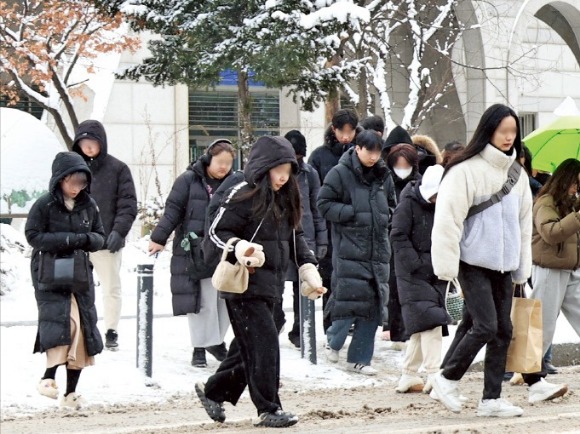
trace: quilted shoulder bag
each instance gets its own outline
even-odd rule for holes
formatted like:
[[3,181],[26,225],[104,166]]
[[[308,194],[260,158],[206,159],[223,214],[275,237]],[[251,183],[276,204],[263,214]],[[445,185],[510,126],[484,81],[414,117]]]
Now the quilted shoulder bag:
[[[233,237],[228,240],[225,246],[219,263],[218,264],[212,277],[212,285],[218,290],[224,292],[238,294],[244,293],[248,287],[250,270],[237,261],[235,264],[230,263],[227,259],[231,245],[241,239]],[[262,219],[250,241],[252,243],[264,220]]]

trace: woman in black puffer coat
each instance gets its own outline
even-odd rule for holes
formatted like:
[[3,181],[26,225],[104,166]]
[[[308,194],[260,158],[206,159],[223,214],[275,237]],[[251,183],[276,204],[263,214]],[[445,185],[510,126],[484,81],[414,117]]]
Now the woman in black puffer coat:
[[193,347],[192,366],[203,367],[207,366],[205,350],[222,362],[228,352],[223,341],[229,325],[229,320],[225,304],[211,284],[211,277],[217,264],[206,264],[201,253],[201,241],[205,234],[206,220],[206,211],[211,197],[221,184],[231,173],[235,152],[230,142],[225,139],[218,139],[209,146],[205,154],[189,166],[185,172],[176,179],[166,202],[164,214],[151,235],[149,250],[150,254],[162,251],[171,234],[175,231],[170,268],[171,274],[170,283],[174,316],[187,315],[189,324],[191,342]]
[[96,203],[88,194],[92,174],[81,156],[72,152],[60,152],[52,163],[52,175],[49,185],[49,192],[41,196],[32,206],[26,224],[25,233],[27,240],[32,247],[31,273],[38,309],[38,331],[33,352],[47,352],[47,369],[38,386],[38,390],[42,395],[56,399],[59,393],[55,380],[56,371],[59,365],[67,365],[67,383],[66,392],[61,401],[61,406],[80,407],[84,401],[75,392],[81,371],[85,367],[94,364],[94,356],[102,351],[103,345],[97,325],[94,285],[91,272],[89,276],[89,287],[72,291],[68,289],[46,291],[38,285],[38,274],[41,255],[45,252],[69,254],[76,249],[92,252],[101,249],[105,242],[104,230]]
[[236,405],[247,384],[259,417],[255,424],[259,426],[280,427],[293,425],[299,420],[296,416],[282,411],[279,395],[280,356],[278,334],[273,314],[275,305],[281,301],[289,260],[294,261],[299,268],[300,278],[308,283],[314,275],[315,285],[307,285],[322,294],[322,281],[314,265],[316,261],[305,240],[300,226],[301,218],[300,191],[295,177],[298,167],[294,150],[287,139],[276,136],[262,136],[252,147],[244,173],[245,180],[231,188],[225,196],[204,240],[204,253],[207,261],[222,254],[224,249],[228,249],[227,261],[255,268],[255,272],[250,274],[247,290],[240,294],[223,292],[235,336],[227,356],[214,375],[209,378],[206,384],[198,383],[195,390],[212,420],[224,422],[225,414],[222,403],[226,401]]
[[401,309],[406,331],[410,336],[403,365],[402,376],[396,390],[402,393],[423,388],[423,381],[418,375],[418,370],[422,364],[429,375],[438,371],[441,360],[442,335],[447,333],[447,324],[452,323],[445,307],[445,284],[434,275],[431,259],[431,234],[433,223],[437,190],[444,170],[442,166],[436,165],[428,168],[421,180],[409,182],[401,194],[399,204],[394,214],[391,235],[395,257],[396,278]]
[[339,164],[329,172],[319,193],[317,204],[322,216],[332,223],[333,255],[332,296],[327,306],[332,320],[332,325],[327,331],[328,345],[328,357],[331,362],[338,362],[338,353],[343,346],[351,324],[355,325],[353,338],[348,350],[347,361],[351,371],[368,375],[376,375],[376,370],[370,366],[374,350],[374,339],[381,317],[382,298],[389,278],[389,262],[391,251],[387,230],[389,219],[389,198],[394,188],[391,176],[384,162],[380,157],[382,141],[373,131],[363,131],[357,136],[355,148],[348,150],[341,158]]
[[[419,172],[419,155],[415,147],[406,143],[396,145],[391,148],[386,160],[387,164],[393,175],[397,203],[399,203],[401,193],[406,186],[410,183],[421,179],[421,175]],[[383,323],[383,331],[389,330],[390,340],[394,342],[403,342],[407,340],[410,334],[406,332],[404,322],[401,313],[401,307],[397,287],[395,259],[398,251],[394,250],[390,262],[391,272],[389,280],[389,295],[387,305],[388,314],[386,323]],[[407,139],[411,140],[407,133],[405,132]]]

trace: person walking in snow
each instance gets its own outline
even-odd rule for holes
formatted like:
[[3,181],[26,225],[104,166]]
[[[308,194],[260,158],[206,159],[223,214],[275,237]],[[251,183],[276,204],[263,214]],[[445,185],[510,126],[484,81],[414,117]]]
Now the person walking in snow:
[[[442,365],[442,371],[432,376],[431,381],[437,397],[451,411],[460,412],[463,407],[457,385],[481,348],[487,344],[484,366],[484,393],[478,405],[477,415],[503,417],[520,416],[524,410],[501,398],[502,383],[512,331],[510,315],[514,284],[524,284],[531,272],[532,199],[527,177],[517,160],[522,147],[518,115],[506,105],[496,104],[485,111],[471,140],[465,150],[450,162],[446,169],[439,189],[433,229],[431,255],[435,274],[442,280],[451,281],[458,278],[463,290],[466,311],[472,323],[467,333],[456,335]],[[491,196],[502,190],[508,179],[513,188],[498,201],[487,201]],[[471,207],[485,204],[477,208]]]
[[345,342],[350,328],[354,323],[354,332],[348,351],[347,362],[349,371],[373,376],[378,372],[370,366],[374,350],[374,339],[377,328],[381,322],[381,302],[389,277],[389,263],[391,251],[387,230],[389,219],[389,206],[387,197],[394,191],[392,178],[381,156],[382,141],[378,135],[371,131],[363,131],[357,137],[355,147],[347,151],[341,158],[339,164],[328,173],[318,196],[318,207],[323,217],[332,223],[332,237],[334,244],[332,285],[333,293],[329,306],[333,325],[327,330],[327,356],[330,362],[339,362],[339,353]]
[[453,322],[445,307],[445,283],[439,280],[433,271],[431,256],[431,234],[439,185],[444,171],[443,166],[435,165],[428,168],[421,179],[408,183],[401,194],[399,204],[394,212],[391,233],[391,240],[395,256],[395,265],[399,296],[406,333],[410,336],[403,363],[402,374],[395,391],[402,393],[420,391],[424,388],[423,380],[417,375],[422,364],[428,376],[438,372],[441,361],[442,336],[448,335],[447,326]]
[[[290,259],[298,265],[303,294],[315,299],[323,293],[322,281],[315,266],[316,260],[305,241],[300,226],[302,212],[299,187],[296,178],[298,167],[293,147],[285,138],[277,136],[263,136],[258,139],[252,148],[244,172],[245,180],[228,191],[205,237],[203,247],[206,261],[221,255],[223,249],[229,248],[228,261],[256,268],[249,278],[248,288],[243,294],[220,293],[225,299],[235,337],[225,359],[206,383],[198,382],[194,388],[207,413],[214,421],[223,422],[226,417],[222,402],[237,403],[247,385],[251,397],[259,416],[254,422],[255,426],[286,427],[298,423],[298,417],[288,412],[283,411],[279,396],[280,356],[278,333],[273,313],[275,305],[282,297],[287,267]],[[231,249],[226,245],[233,241]]]
[[[324,145],[316,148],[310,156],[308,162],[318,173],[321,186],[329,171],[338,164],[341,157],[346,151],[354,146],[356,135],[363,129],[358,127],[358,116],[353,110],[347,109],[341,109],[334,114],[324,136]],[[324,286],[330,289],[324,296],[323,301],[324,314],[323,321],[323,326],[325,333],[330,326],[331,322],[326,307],[331,295],[331,278],[333,270],[332,261],[332,250],[331,223],[327,221],[327,230],[329,242],[325,253],[322,249],[316,253],[319,260],[319,270],[322,275]]]
[[208,146],[206,153],[190,165],[187,170],[176,179],[166,202],[163,215],[150,237],[149,254],[155,254],[163,249],[171,234],[175,232],[172,251],[171,266],[171,285],[173,312],[174,316],[187,315],[191,342],[193,348],[192,367],[207,367],[206,350],[219,361],[224,361],[227,353],[224,338],[230,323],[225,303],[211,284],[211,277],[217,264],[209,265],[204,262],[201,250],[201,242],[205,234],[206,212],[210,199],[222,183],[232,172],[235,151],[230,141],[226,139],[218,139]]
[[94,364],[94,356],[102,351],[103,343],[97,325],[97,315],[92,274],[87,270],[89,285],[75,284],[72,291],[70,287],[46,288],[39,283],[41,256],[45,254],[68,254],[78,249],[88,252],[98,251],[105,244],[105,234],[96,202],[89,196],[91,173],[86,163],[78,154],[71,152],[59,152],[52,163],[52,173],[48,191],[33,204],[26,221],[25,234],[27,241],[33,248],[31,263],[31,276],[38,308],[38,329],[33,352],[45,352],[47,357],[47,368],[37,387],[39,393],[55,400],[59,397],[59,389],[55,380],[57,368],[62,365],[66,366],[67,378],[66,390],[60,401],[60,406],[78,409],[86,402],[76,390],[82,369]]
[[122,249],[125,244],[125,240],[137,215],[137,202],[135,188],[129,167],[124,163],[108,153],[108,145],[106,133],[103,125],[98,120],[86,120],[80,124],[76,131],[72,151],[76,152],[84,158],[92,173],[92,183],[91,194],[99,207],[106,236],[106,242],[102,249],[91,253],[90,256],[102,288],[105,330],[105,347],[115,352],[118,348],[118,327],[121,314],[122,302],[122,286],[120,276],[122,260]]
[[[421,175],[419,172],[419,156],[415,147],[408,143],[411,139],[407,132],[400,127],[396,127],[386,140],[390,142],[394,140],[404,142],[395,145],[389,148],[389,152],[385,160],[393,178],[395,199],[398,205],[401,192],[410,183],[421,179]],[[396,349],[403,349],[403,344],[409,337],[404,325],[398,291],[395,264],[395,257],[397,252],[393,251],[390,262],[390,273],[388,285],[388,292],[385,296],[386,305],[384,308],[386,311],[383,316],[383,337],[396,343],[392,346]]]
[[[580,161],[576,159],[568,159],[561,163],[546,184],[539,192],[533,207],[532,258],[533,262],[532,273],[533,290],[530,298],[540,299],[542,303],[543,339],[543,355],[549,350],[554,334],[560,310],[580,337],[580,200],[578,196],[580,189]],[[529,385],[529,402],[533,403],[556,398],[566,393],[568,389],[567,385],[553,384],[544,380],[547,372],[543,365],[543,372],[532,374],[522,374],[525,382]]]

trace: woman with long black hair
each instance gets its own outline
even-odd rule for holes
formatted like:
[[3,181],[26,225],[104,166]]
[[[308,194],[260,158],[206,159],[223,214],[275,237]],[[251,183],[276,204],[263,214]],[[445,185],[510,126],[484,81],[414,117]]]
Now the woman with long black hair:
[[[227,247],[230,252],[227,260],[255,268],[255,274],[250,274],[248,290],[241,294],[223,293],[235,336],[226,358],[215,373],[207,381],[196,385],[196,391],[209,416],[220,423],[226,420],[222,403],[227,401],[235,405],[247,385],[253,402],[260,417],[253,423],[257,426],[286,427],[298,423],[298,417],[282,410],[279,395],[280,355],[277,329],[273,314],[275,304],[281,300],[289,259],[297,263],[303,286],[308,286],[310,293],[323,295],[322,281],[315,267],[316,259],[304,240],[300,224],[302,213],[299,188],[295,177],[298,167],[294,150],[289,141],[282,137],[265,136],[258,139],[252,148],[244,173],[245,180],[233,187],[225,196],[204,242],[204,250],[206,262]],[[229,248],[226,243],[233,238],[240,239]]]
[[[532,276],[533,289],[531,297],[542,300],[543,354],[547,353],[553,338],[559,313],[562,312],[576,333],[580,336],[580,199],[577,195],[580,191],[580,161],[572,158],[561,163],[546,184],[539,192],[533,208],[532,260],[533,258]],[[547,370],[543,365],[543,372],[522,375],[529,387],[529,402],[533,403],[556,398],[566,393],[568,389],[567,385],[553,384],[544,380]]]
[[[526,282],[531,272],[532,199],[527,177],[517,160],[521,150],[520,123],[515,112],[505,105],[497,104],[490,107],[484,112],[472,139],[466,148],[452,160],[446,168],[439,191],[432,235],[432,260],[435,273],[441,280],[450,281],[458,278],[463,290],[468,318],[463,321],[472,321],[470,330],[456,335],[442,365],[442,371],[432,376],[431,381],[437,398],[451,411],[460,412],[463,407],[457,385],[481,348],[487,344],[484,366],[484,390],[477,412],[478,416],[520,416],[524,410],[500,398],[502,382],[512,331],[510,315],[514,283],[521,284]],[[478,212],[472,207],[485,203],[504,186],[509,177],[514,182],[510,192],[492,205]]]

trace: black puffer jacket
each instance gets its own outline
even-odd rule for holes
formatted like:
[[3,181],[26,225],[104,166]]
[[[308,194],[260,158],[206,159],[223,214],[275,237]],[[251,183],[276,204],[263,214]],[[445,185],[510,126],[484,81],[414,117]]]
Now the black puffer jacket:
[[[171,233],[175,230],[170,268],[171,274],[170,285],[173,297],[172,302],[174,316],[200,312],[200,279],[211,277],[215,268],[215,264],[208,265],[204,264],[194,265],[190,251],[185,251],[181,245],[182,240],[191,232],[195,232],[200,243],[205,234],[206,216],[206,210],[210,200],[207,178],[207,163],[205,159],[201,158],[189,166],[187,170],[176,179],[166,201],[164,214],[151,235],[151,240],[158,244],[165,245]],[[190,246],[194,249],[201,249],[201,244]]]
[[[41,352],[58,346],[71,344],[70,312],[71,308],[71,294],[69,290],[59,291],[39,291],[37,277],[39,263],[39,252],[44,251],[66,253],[78,248],[88,251],[96,251],[102,248],[105,240],[103,228],[96,203],[85,190],[80,192],[76,199],[74,208],[70,212],[65,206],[59,181],[69,174],[77,172],[86,172],[90,184],[91,176],[90,171],[81,157],[73,152],[61,152],[56,156],[52,166],[52,175],[49,185],[49,192],[40,197],[32,206],[26,222],[25,234],[28,242],[33,248],[31,264],[31,275],[38,307],[38,331],[34,351]],[[89,291],[74,294],[78,305],[87,351],[90,356],[100,353],[104,347],[97,325],[97,314],[94,302],[95,298],[94,286],[91,275]],[[76,234],[87,234],[86,241],[78,241]]]
[[372,319],[380,312],[382,294],[386,293],[389,273],[388,265],[391,253],[387,230],[389,219],[389,209],[387,197],[394,190],[393,182],[385,163],[381,159],[366,176],[354,148],[343,155],[338,165],[329,172],[321,188],[318,199],[318,206],[322,216],[332,223],[333,263],[332,289],[334,300],[331,316],[332,320],[356,317]]
[[337,141],[331,127],[328,127],[325,133],[324,144],[313,151],[309,157],[308,162],[319,174],[321,184],[323,183],[326,176],[331,169],[337,165],[342,155],[354,145],[352,143],[345,145]]
[[[263,245],[266,262],[250,276],[248,290],[242,294],[220,293],[225,298],[264,298],[276,301],[281,300],[289,260],[296,261],[299,266],[308,263],[317,263],[306,243],[301,229],[295,231],[295,238],[287,217],[277,222],[272,212],[267,213],[259,230],[257,230],[261,220],[252,214],[254,199],[239,200],[244,194],[248,193],[263,176],[267,176],[269,170],[281,164],[291,163],[297,172],[297,164],[293,148],[287,140],[281,137],[263,136],[253,145],[244,173],[245,180],[229,190],[225,196],[203,244],[205,259],[210,261],[217,256],[221,256],[223,249],[230,238],[235,237],[250,241],[255,234],[253,242]],[[228,260],[235,264],[235,257],[233,251],[228,255]]]
[[435,210],[435,205],[424,200],[419,191],[420,181],[413,181],[407,185],[401,194],[400,201],[394,213],[391,234],[391,238],[395,255],[395,268],[398,290],[405,330],[409,335],[449,324],[452,322],[445,308],[445,283],[439,280],[434,274],[431,259],[431,235]]
[[311,250],[316,251],[316,246],[324,245],[328,245],[328,241],[326,221],[320,214],[316,203],[320,187],[320,183],[318,174],[314,168],[303,161],[299,163],[299,171],[297,175],[297,179],[300,189],[303,213],[302,220],[302,226],[305,239]]
[[[72,150],[82,156],[89,166],[93,176],[91,194],[99,206],[106,237],[114,230],[119,233],[124,239],[129,232],[137,214],[137,202],[134,182],[129,167],[123,162],[108,154],[108,148],[106,132],[102,124],[95,120],[88,120],[81,123],[77,129]],[[78,144],[82,138],[88,138],[96,140],[101,144],[101,150],[99,155],[93,159],[84,155]],[[103,248],[107,248],[106,244]]]

